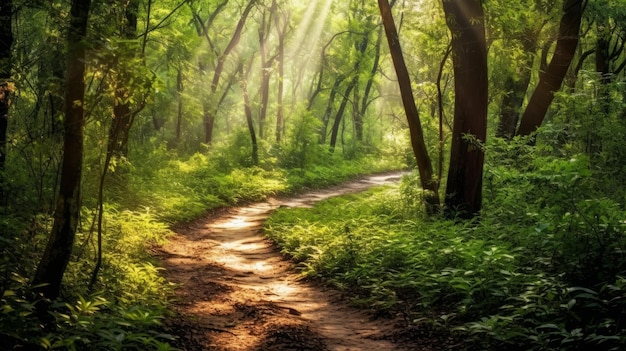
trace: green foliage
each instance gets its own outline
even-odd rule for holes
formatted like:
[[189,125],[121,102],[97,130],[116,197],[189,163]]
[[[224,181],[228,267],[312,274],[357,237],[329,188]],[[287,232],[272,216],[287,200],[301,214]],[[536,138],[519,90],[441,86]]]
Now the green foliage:
[[440,328],[464,338],[467,349],[548,350],[617,350],[626,346],[626,326],[620,317],[626,312],[624,298],[626,215],[623,205],[603,195],[589,156],[572,154],[564,158],[555,158],[549,145],[530,147],[524,140],[506,144],[496,140],[488,147],[488,167],[485,176],[485,207],[481,220],[469,223],[420,219],[416,214],[421,205],[420,192],[415,190],[416,176],[406,177],[398,188],[381,188],[364,194],[326,200],[312,209],[281,209],[267,223],[265,232],[300,263],[304,274],[322,277],[338,287],[354,293],[354,303],[402,314],[409,323]]

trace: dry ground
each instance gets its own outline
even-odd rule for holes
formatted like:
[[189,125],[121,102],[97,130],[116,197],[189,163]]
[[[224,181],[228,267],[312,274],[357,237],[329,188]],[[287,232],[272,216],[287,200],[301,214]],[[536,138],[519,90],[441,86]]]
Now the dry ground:
[[423,349],[405,342],[393,344],[391,335],[397,335],[399,328],[392,320],[372,318],[367,312],[350,307],[337,291],[302,279],[291,262],[280,254],[272,243],[261,234],[262,222],[279,206],[311,206],[317,201],[330,197],[364,190],[370,187],[395,181],[401,174],[395,173],[368,177],[325,190],[282,199],[275,199],[242,207],[222,210],[210,214],[192,223],[176,229],[177,234],[168,243],[159,249],[157,254],[165,268],[164,275],[169,281],[179,284],[174,308],[176,315],[168,321],[168,329],[180,337],[176,346],[184,350],[339,350],[382,350]]

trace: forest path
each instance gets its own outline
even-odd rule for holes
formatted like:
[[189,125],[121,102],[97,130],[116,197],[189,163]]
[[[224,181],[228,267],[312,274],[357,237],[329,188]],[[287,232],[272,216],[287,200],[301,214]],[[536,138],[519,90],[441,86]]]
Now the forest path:
[[316,202],[330,197],[362,191],[377,185],[389,184],[398,180],[402,174],[398,172],[366,177],[326,189],[286,198],[270,200],[214,213],[176,230],[177,234],[165,245],[157,253],[165,268],[164,275],[169,281],[180,284],[174,308],[177,315],[167,322],[172,332],[180,336],[179,348],[189,350],[335,350],[339,351],[370,350],[396,350],[400,348],[383,338],[391,326],[389,321],[376,323],[365,312],[348,306],[336,291],[304,281],[294,268],[293,263],[285,259],[261,232],[263,222],[278,206],[297,207],[310,207]]

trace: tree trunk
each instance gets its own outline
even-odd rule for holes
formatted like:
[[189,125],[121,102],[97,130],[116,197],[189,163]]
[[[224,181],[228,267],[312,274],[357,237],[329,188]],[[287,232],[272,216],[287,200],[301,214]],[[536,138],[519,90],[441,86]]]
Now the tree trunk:
[[180,143],[182,126],[183,114],[183,98],[182,98],[184,86],[183,85],[183,77],[182,68],[179,67],[177,71],[177,85],[176,83],[177,91],[177,95],[178,105],[177,112],[176,135],[176,143],[178,144]]
[[554,94],[560,89],[576,51],[578,45],[581,20],[584,9],[583,4],[584,0],[565,0],[563,7],[563,14],[560,23],[558,38],[554,54],[549,64],[545,70],[540,73],[540,79],[537,87],[534,92],[522,117],[521,123],[517,134],[523,136],[529,135],[537,130],[541,125],[550,106],[554,98]]
[[485,18],[480,0],[442,0],[447,23],[452,35],[452,49],[455,83],[455,107],[450,162],[446,189],[445,212],[450,217],[471,218],[479,214],[482,203],[482,183],[484,156],[483,145],[486,139],[488,96],[487,54],[484,22]]
[[64,128],[65,132],[63,150],[64,154],[61,171],[60,190],[55,212],[52,231],[42,258],[37,268],[33,282],[33,286],[41,286],[37,289],[45,297],[51,299],[57,298],[59,294],[63,275],[69,262],[79,219],[83,150],[84,110],[83,106],[85,90],[84,76],[85,68],[85,39],[91,0],[73,0],[71,8],[71,24],[68,32],[67,67],[65,94],[65,113]]
[[108,139],[109,137],[107,152],[112,158],[117,157],[128,157],[128,143],[130,135],[130,131],[134,121],[135,116],[142,110],[145,105],[144,103],[138,103],[134,110],[131,106],[132,95],[137,96],[136,88],[131,87],[133,79],[132,67],[128,63],[133,62],[139,52],[139,48],[134,41],[137,36],[137,16],[139,9],[139,0],[129,0],[124,11],[124,17],[122,20],[122,30],[121,37],[126,43],[123,47],[119,55],[118,64],[118,73],[116,78],[114,98],[113,117],[109,131]]
[[327,135],[328,126],[330,119],[330,117],[339,88],[342,82],[345,80],[346,76],[341,73],[336,79],[331,90],[326,109],[322,118],[322,126],[320,132],[320,139],[319,144],[325,144]]
[[[330,153],[334,152],[340,124],[342,120],[345,110],[350,99],[350,95],[357,86],[359,82],[359,74],[362,61],[369,42],[369,33],[364,33],[360,41],[355,43],[356,48],[358,52],[356,63],[354,65],[354,77],[350,82],[343,96],[343,100],[337,113],[335,119],[331,132],[330,149]],[[358,99],[355,99],[355,105],[358,110]],[[355,119],[355,114],[353,110],[353,119]],[[362,117],[358,116],[357,119]]]
[[496,133],[497,137],[508,139],[512,139],[516,132],[519,121],[523,103],[531,80],[532,72],[532,68],[537,48],[538,31],[528,30],[518,39],[521,43],[524,51],[525,57],[517,71],[509,74],[505,81],[504,86],[505,95],[501,101],[500,110],[500,118]]
[[384,26],[401,93],[403,103],[409,126],[410,135],[412,148],[416,159],[422,188],[427,192],[425,198],[427,213],[433,214],[438,211],[440,204],[437,182],[433,177],[433,167],[426,147],[418,110],[415,103],[409,74],[405,63],[399,38],[389,4],[388,0],[378,0],[379,7],[383,21]]
[[269,28],[266,28],[266,14],[264,14],[262,23],[259,29],[260,54],[261,68],[261,82],[260,86],[261,102],[258,122],[259,126],[259,137],[263,140],[265,132],[265,124],[269,99],[269,89],[271,74],[271,62],[268,62],[267,47],[267,42],[269,34]]
[[350,94],[356,86],[358,82],[358,75],[355,75],[347,87],[345,92],[339,109],[336,114],[334,122],[331,131],[330,148],[330,152],[333,153],[335,148],[341,122],[350,97]]
[[[221,55],[219,55],[211,84],[210,95],[212,98],[216,94],[224,69],[225,64],[228,57],[236,47],[240,41],[243,30],[248,17],[253,7],[257,0],[250,0],[244,10],[238,22],[232,37],[224,51]],[[205,134],[205,141],[208,145],[212,144],[214,126],[216,118],[216,111],[211,109],[211,108],[208,104],[211,102],[205,100],[203,103],[204,112]]]
[[247,86],[247,82],[250,70],[250,68],[244,72],[243,63],[239,65],[240,80],[240,85],[243,93],[244,105],[244,110],[247,124],[251,140],[252,150],[252,161],[254,165],[257,165],[259,160],[258,153],[258,145],[255,131],[249,94]]
[[496,137],[504,138],[509,140],[512,139],[515,134],[519,120],[520,113],[529,84],[530,83],[531,73],[530,69],[525,69],[521,77],[516,77],[510,76],[506,78],[504,85],[505,94],[501,102],[500,113],[500,119],[496,133]]
[[[7,147],[7,139],[10,101],[10,96],[13,90],[11,80],[12,57],[11,50],[13,41],[12,22],[12,10],[13,12],[12,0],[4,0],[0,2],[0,173],[4,171],[6,159]],[[0,179],[0,206],[5,205],[5,186],[3,176]]]
[[276,123],[276,143],[280,143],[284,129],[284,108],[283,104],[284,88],[284,71],[285,49],[284,43],[286,30],[288,25],[288,20],[285,14],[276,17],[276,26],[278,33],[278,87]]
[[382,25],[377,32],[377,38],[375,46],[375,51],[374,62],[367,81],[364,93],[361,104],[360,111],[361,113],[356,117],[354,122],[355,124],[356,139],[360,142],[363,141],[363,120],[362,116],[365,114],[370,103],[370,97],[379,66],[380,60],[380,53],[382,41]]

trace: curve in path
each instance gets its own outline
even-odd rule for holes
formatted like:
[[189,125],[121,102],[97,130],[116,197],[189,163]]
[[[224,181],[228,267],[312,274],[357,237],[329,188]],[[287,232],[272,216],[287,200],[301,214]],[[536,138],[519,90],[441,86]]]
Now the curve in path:
[[402,172],[367,177],[327,189],[283,199],[276,199],[227,210],[205,217],[179,230],[169,243],[160,248],[158,255],[165,268],[164,275],[169,281],[179,284],[174,309],[177,315],[168,323],[172,331],[181,337],[179,347],[186,350],[338,350],[393,350],[397,348],[391,342],[381,339],[387,328],[376,323],[365,313],[350,307],[342,301],[338,292],[303,281],[291,262],[284,259],[269,240],[261,234],[262,222],[279,206],[296,207],[311,207],[315,202],[334,196],[362,191],[375,185],[387,184],[398,180]]

